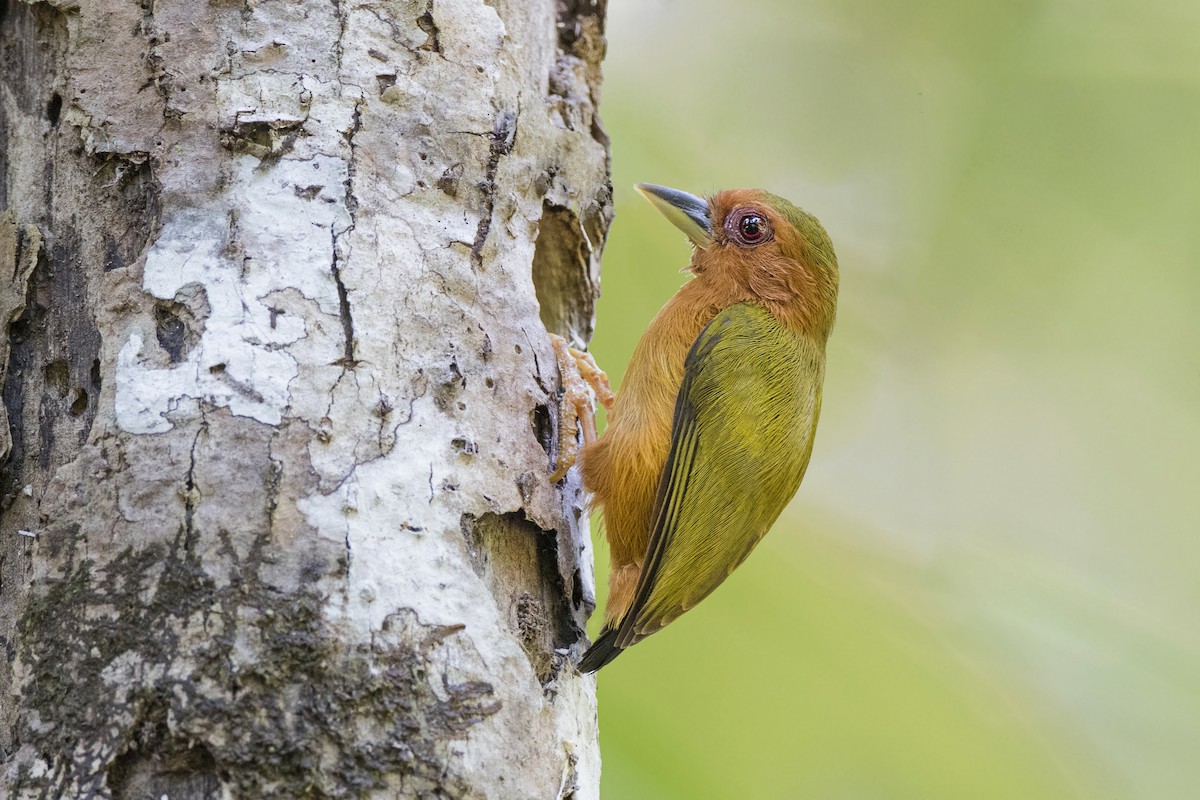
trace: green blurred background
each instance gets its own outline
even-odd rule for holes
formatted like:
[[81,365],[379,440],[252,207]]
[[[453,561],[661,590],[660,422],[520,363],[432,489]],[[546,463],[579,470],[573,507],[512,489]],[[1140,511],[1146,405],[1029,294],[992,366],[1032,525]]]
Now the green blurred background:
[[[612,0],[602,113],[612,140],[618,216],[607,249],[594,352],[617,382],[647,322],[684,279],[686,240],[630,189],[639,180],[700,192],[743,185],[766,187],[815,212],[835,239],[842,270],[840,314],[830,347],[823,416],[810,471],[794,503],[750,560],[706,602],[599,673],[605,799],[674,798],[1093,798],[1173,800],[1200,796],[1200,4],[1187,0],[1011,2]],[[600,584],[608,550],[597,543]]]

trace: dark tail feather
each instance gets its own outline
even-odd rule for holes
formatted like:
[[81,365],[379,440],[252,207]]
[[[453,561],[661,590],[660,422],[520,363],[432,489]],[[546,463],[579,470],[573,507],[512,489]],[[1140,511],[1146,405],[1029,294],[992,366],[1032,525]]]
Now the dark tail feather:
[[617,657],[625,649],[616,645],[617,635],[617,629],[606,629],[584,654],[577,667],[581,672],[590,673],[597,671]]

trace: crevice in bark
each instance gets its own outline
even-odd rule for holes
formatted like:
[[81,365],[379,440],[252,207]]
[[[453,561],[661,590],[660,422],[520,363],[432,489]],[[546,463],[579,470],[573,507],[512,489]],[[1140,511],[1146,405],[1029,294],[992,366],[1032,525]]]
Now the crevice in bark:
[[140,718],[132,727],[136,731],[127,751],[115,759],[108,770],[107,781],[113,800],[161,800],[164,796],[176,800],[219,800],[222,784],[217,764],[208,748],[201,744],[180,740],[170,734],[167,718],[169,704],[164,697],[154,696],[147,701]]
[[477,517],[469,514],[463,515],[460,525],[475,572],[482,579],[494,597],[501,614],[524,650],[543,687],[551,683],[566,662],[568,648],[580,639],[584,632],[572,614],[559,565],[557,538],[554,531],[543,530],[519,513],[487,513]]
[[186,551],[192,551],[196,542],[195,519],[195,513],[201,496],[196,486],[195,480],[196,462],[196,451],[202,434],[206,433],[207,426],[203,421],[197,428],[189,453],[189,463],[185,478],[184,505],[184,537],[183,546]]
[[[0,332],[0,388],[8,374],[14,323],[28,305],[31,278],[42,256],[42,235],[36,226],[19,224],[15,213],[10,210],[0,214],[0,325],[4,326]],[[9,454],[12,444],[9,416],[0,404],[0,465]]]
[[490,231],[496,200],[496,190],[495,181],[499,163],[501,158],[511,152],[515,139],[517,128],[517,114],[509,110],[504,110],[497,116],[491,136],[489,156],[484,179],[478,186],[484,197],[484,211],[478,224],[474,241],[471,248],[471,261],[476,270],[481,269],[483,265],[483,249]]
[[74,457],[85,440],[97,410],[99,387],[94,366],[99,354],[100,336],[88,304],[87,280],[81,261],[81,243],[72,228],[60,227],[56,243],[40,256],[31,276],[24,312],[9,328],[10,341],[9,368],[0,394],[8,414],[12,447],[9,460],[0,471],[0,493],[6,505],[34,474],[47,476]]
[[237,116],[232,123],[221,128],[220,139],[222,146],[235,152],[242,152],[260,159],[259,169],[271,166],[292,151],[307,119],[242,120]]
[[189,283],[178,290],[172,300],[159,300],[154,306],[155,332],[158,344],[167,354],[171,364],[178,364],[186,361],[193,349],[199,345],[211,310],[208,300],[206,287],[198,283]]
[[606,0],[556,0],[557,56],[549,72],[547,104],[556,123],[569,130],[589,130],[592,136],[607,147],[608,140],[597,114],[601,76],[600,66],[606,50],[605,25]]
[[434,0],[427,0],[425,8],[422,14],[417,18],[417,24],[420,29],[427,34],[427,38],[425,42],[418,49],[430,51],[440,54],[442,53],[439,37],[439,32],[432,14]]
[[339,362],[343,367],[352,368],[356,363],[354,352],[354,334],[353,321],[348,291],[342,278],[341,269],[341,261],[338,250],[338,234],[333,232],[331,272],[336,286],[339,304],[339,316],[343,333],[343,356]]
[[63,104],[63,98],[58,92],[54,92],[51,97],[47,105],[46,115],[47,119],[52,127],[57,127],[59,122]]
[[104,232],[104,249],[103,268],[105,272],[124,268],[140,259],[157,235],[160,221],[160,189],[150,158],[145,154],[127,154],[105,157],[96,178],[106,186],[115,187],[120,200],[121,224]]
[[331,228],[332,246],[331,273],[335,282],[339,303],[339,315],[343,332],[343,355],[340,363],[344,368],[352,369],[356,364],[353,320],[349,294],[342,275],[342,255],[340,251],[340,239],[355,228],[355,213],[357,209],[357,199],[354,193],[353,183],[356,175],[356,155],[354,138],[362,127],[361,105],[361,99],[354,107],[350,129],[344,133],[350,156],[347,163],[347,175],[344,185],[343,203],[350,218],[350,224],[344,230],[338,231],[336,222]]
[[172,364],[177,364],[184,361],[191,347],[187,347],[187,330],[178,310],[181,304],[160,301],[155,307],[156,329],[156,337],[159,344],[167,353]]
[[17,3],[14,9],[10,2],[5,2],[3,12],[0,16],[0,64],[3,68],[4,83],[12,93],[21,113],[39,119],[52,95],[45,82],[46,78],[57,74],[56,61],[60,53],[58,49],[67,43],[67,28],[66,13],[48,3]]
[[556,446],[555,427],[549,406],[544,403],[538,403],[531,413],[531,427],[535,437],[550,459],[556,458]]
[[396,84],[397,77],[395,73],[385,73],[376,75],[377,92],[381,97],[386,90]]
[[540,317],[547,330],[570,340],[589,341],[593,330],[595,301],[598,293],[590,275],[592,247],[579,219],[570,209],[546,201],[543,205],[532,265],[532,275],[540,310]]

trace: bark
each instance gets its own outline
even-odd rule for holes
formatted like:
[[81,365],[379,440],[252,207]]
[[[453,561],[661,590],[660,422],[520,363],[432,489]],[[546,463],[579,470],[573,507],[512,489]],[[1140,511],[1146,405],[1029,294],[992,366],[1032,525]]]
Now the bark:
[[599,771],[593,679],[573,670],[593,601],[590,549],[578,480],[548,484],[556,440],[558,376],[546,329],[586,341],[591,331],[600,250],[612,215],[606,140],[596,114],[604,0],[49,0],[0,0],[0,368],[7,423],[0,428],[0,635],[6,657],[0,660],[0,794],[19,798],[596,797]]

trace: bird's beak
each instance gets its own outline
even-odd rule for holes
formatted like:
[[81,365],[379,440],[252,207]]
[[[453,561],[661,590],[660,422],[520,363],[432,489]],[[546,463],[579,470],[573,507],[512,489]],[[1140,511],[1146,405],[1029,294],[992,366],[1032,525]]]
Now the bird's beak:
[[687,235],[693,244],[700,249],[705,249],[713,244],[714,237],[708,204],[706,200],[688,193],[652,184],[639,183],[634,186],[648,200],[673,224]]

